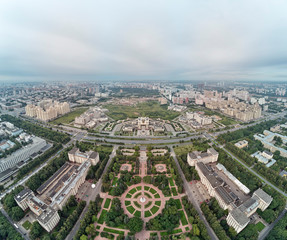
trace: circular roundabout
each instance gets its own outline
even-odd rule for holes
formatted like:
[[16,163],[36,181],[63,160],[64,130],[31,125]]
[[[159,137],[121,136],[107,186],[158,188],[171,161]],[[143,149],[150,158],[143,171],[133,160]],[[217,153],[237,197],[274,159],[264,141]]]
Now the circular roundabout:
[[139,185],[134,185],[130,188],[124,193],[122,198],[124,202],[123,207],[126,213],[131,217],[136,216],[144,219],[148,219],[152,218],[156,216],[161,212],[164,207],[165,202],[164,200],[164,196],[161,190],[154,186],[149,184],[137,184]]

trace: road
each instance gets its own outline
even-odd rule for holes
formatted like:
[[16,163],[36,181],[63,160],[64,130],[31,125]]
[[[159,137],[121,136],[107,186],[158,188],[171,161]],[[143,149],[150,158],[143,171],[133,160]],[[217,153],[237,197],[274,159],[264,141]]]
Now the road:
[[182,170],[180,166],[173,148],[171,146],[171,155],[174,159],[177,166],[179,172],[183,181],[184,188],[189,200],[190,200],[193,205],[197,211],[201,220],[202,220],[205,225],[207,229],[208,233],[212,240],[218,240],[218,239],[215,233],[211,227],[210,226],[202,212],[198,203],[194,198],[192,192],[192,191],[190,188],[190,183],[188,183]]
[[86,193],[89,193],[87,201],[87,203],[78,220],[71,231],[66,238],[66,240],[71,240],[76,234],[80,226],[80,222],[82,218],[83,219],[88,209],[89,203],[90,201],[94,201],[97,195],[100,194],[102,185],[102,176],[104,175],[108,168],[113,158],[115,157],[118,146],[114,146],[113,150],[105,167],[101,177],[96,184],[96,186],[93,190],[91,194],[90,193],[90,188],[89,190],[88,188]]

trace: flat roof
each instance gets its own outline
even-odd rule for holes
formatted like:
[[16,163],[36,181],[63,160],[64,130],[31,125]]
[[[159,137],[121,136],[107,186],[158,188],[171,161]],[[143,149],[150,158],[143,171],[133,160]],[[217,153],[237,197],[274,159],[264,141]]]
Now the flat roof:
[[273,199],[272,197],[265,192],[260,188],[258,189],[252,194],[256,195],[265,202],[267,203],[271,203]]
[[30,194],[33,193],[32,190],[28,189],[30,188],[26,188],[24,189],[14,197],[16,201],[20,202],[24,199]]
[[231,215],[234,219],[236,221],[240,224],[239,225],[243,226],[249,223],[250,220],[249,219],[239,208],[234,208],[230,213]]

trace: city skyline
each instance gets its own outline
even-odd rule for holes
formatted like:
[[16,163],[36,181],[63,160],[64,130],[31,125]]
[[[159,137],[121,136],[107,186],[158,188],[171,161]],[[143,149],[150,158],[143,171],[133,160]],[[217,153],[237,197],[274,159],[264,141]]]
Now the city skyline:
[[60,1],[39,2],[32,0],[28,1],[3,1],[0,10],[0,27],[2,31],[0,42],[0,82],[39,81],[141,81],[176,81],[185,80],[210,81],[214,80],[239,81],[285,81],[287,76],[286,70],[287,56],[286,37],[284,33],[287,29],[286,3],[282,1],[275,2],[263,1],[252,2],[248,1],[232,2],[228,1],[208,1],[201,3],[194,1],[147,1],[143,2],[123,1],[102,1],[81,3],[73,1]]

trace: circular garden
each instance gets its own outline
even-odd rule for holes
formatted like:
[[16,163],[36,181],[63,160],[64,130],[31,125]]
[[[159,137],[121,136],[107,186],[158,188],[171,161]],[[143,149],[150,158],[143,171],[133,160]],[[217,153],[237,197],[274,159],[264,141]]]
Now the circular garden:
[[162,198],[164,197],[161,191],[157,188],[152,185],[145,184],[143,185],[135,186],[131,189],[127,190],[127,192],[123,195],[124,203],[124,208],[128,211],[126,211],[128,215],[143,218],[145,219],[152,218],[159,214],[164,206],[165,202]]

